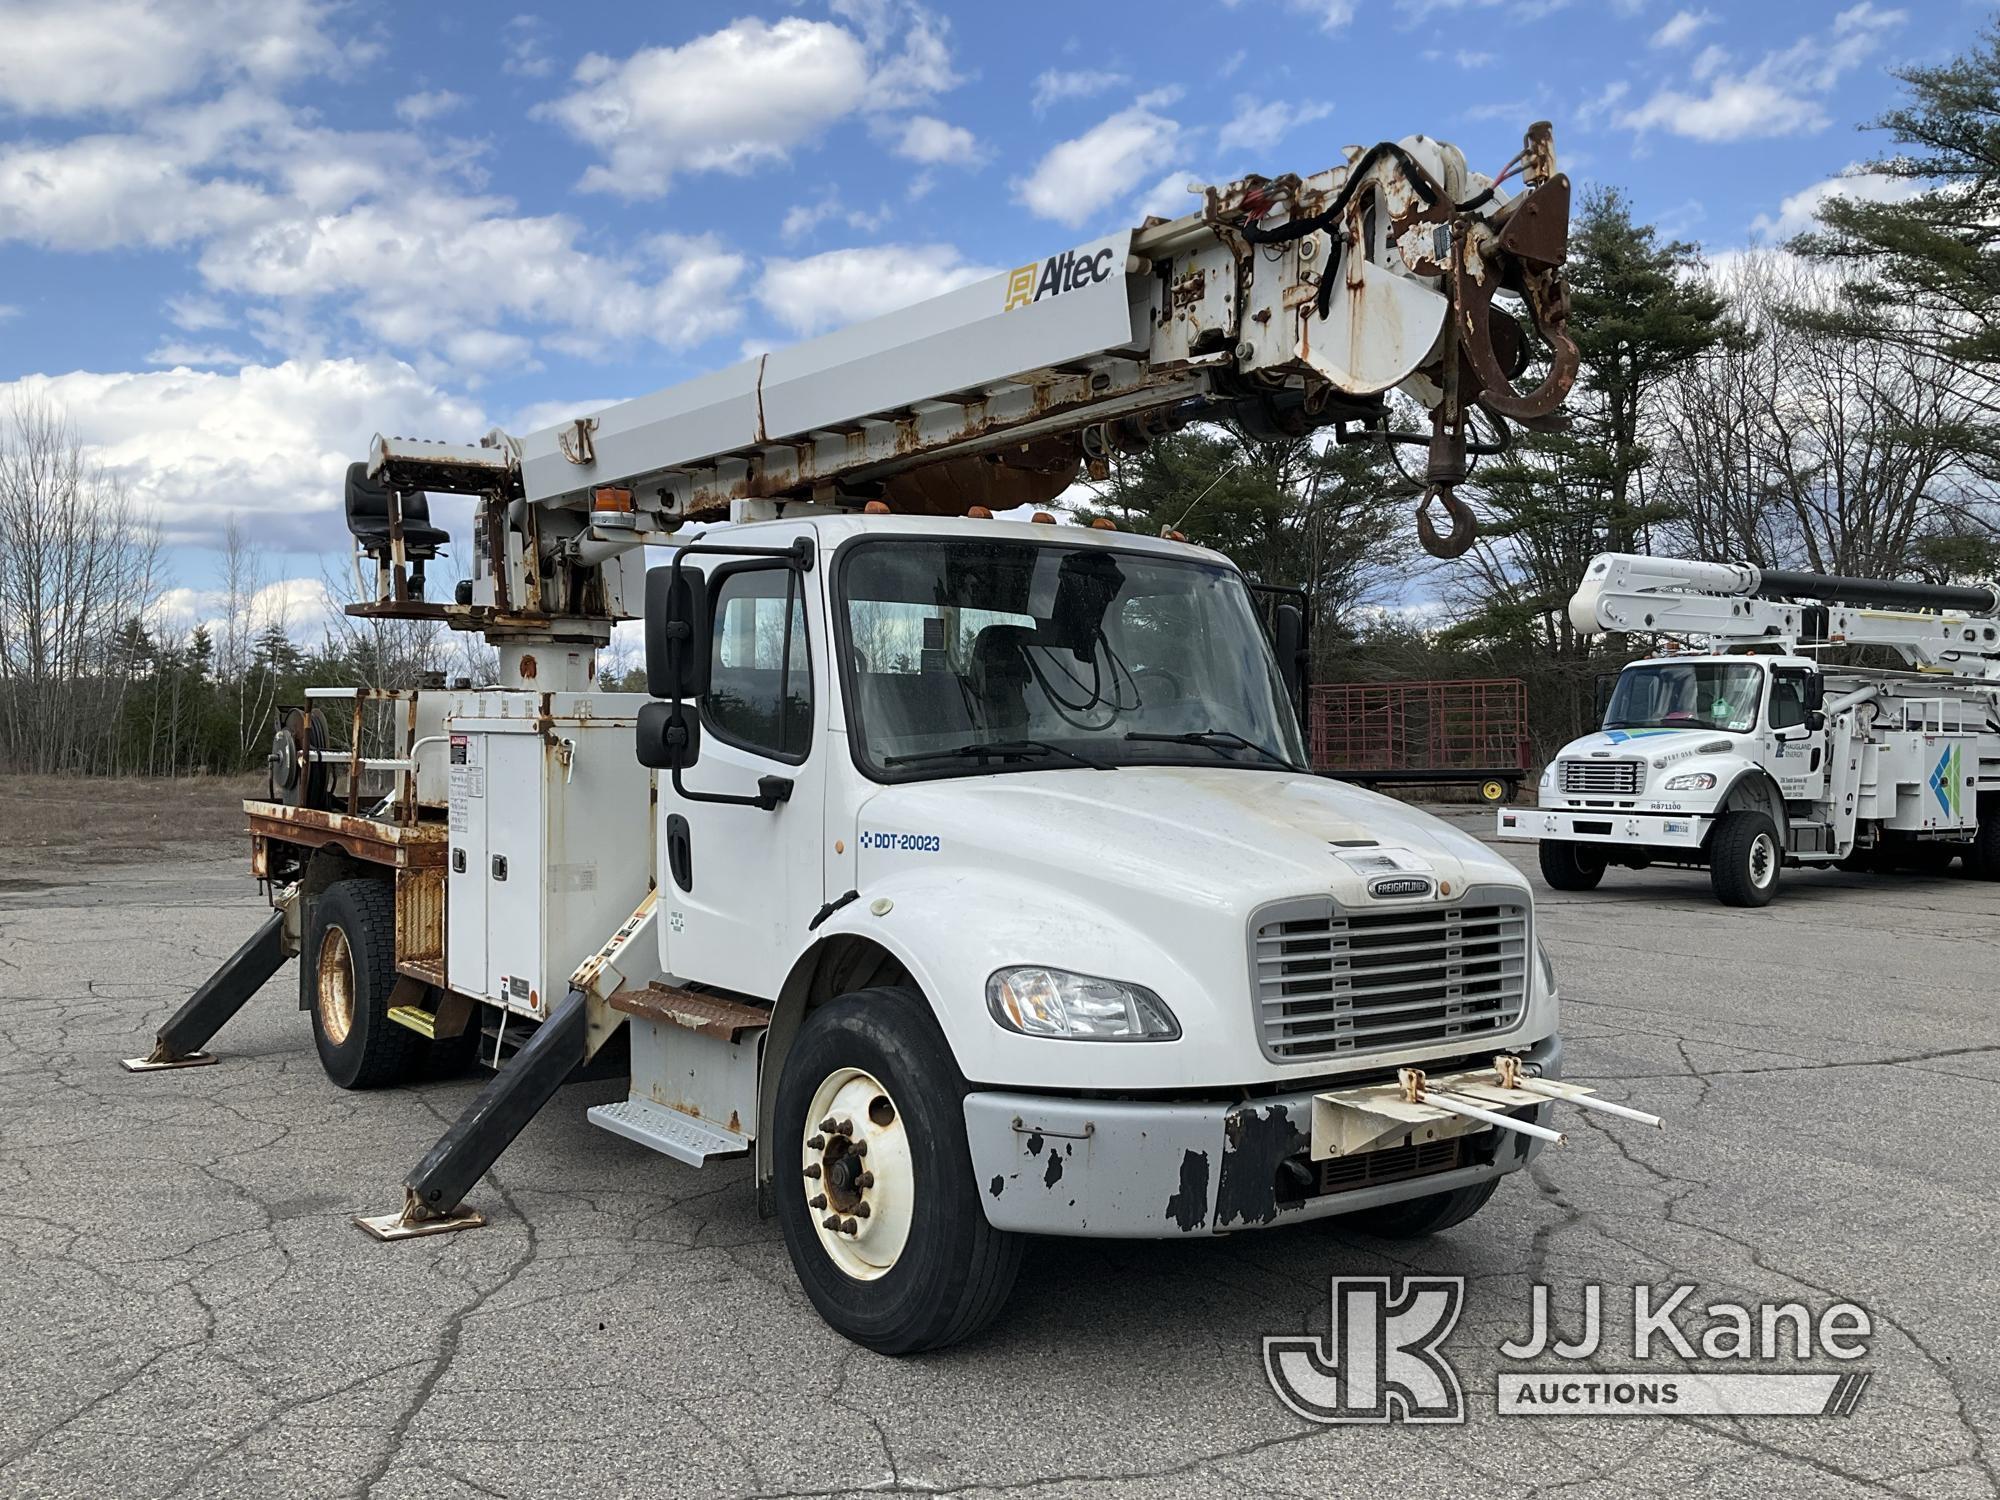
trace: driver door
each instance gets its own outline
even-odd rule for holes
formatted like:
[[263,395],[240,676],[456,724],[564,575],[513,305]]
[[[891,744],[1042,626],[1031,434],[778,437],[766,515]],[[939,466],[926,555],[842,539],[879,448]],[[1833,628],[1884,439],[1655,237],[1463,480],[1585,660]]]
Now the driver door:
[[1772,669],[1766,723],[1771,752],[1771,769],[1786,800],[1816,800],[1824,796],[1828,782],[1827,739],[1824,727],[1815,730],[1810,727],[1816,673],[1804,668],[1781,667]]

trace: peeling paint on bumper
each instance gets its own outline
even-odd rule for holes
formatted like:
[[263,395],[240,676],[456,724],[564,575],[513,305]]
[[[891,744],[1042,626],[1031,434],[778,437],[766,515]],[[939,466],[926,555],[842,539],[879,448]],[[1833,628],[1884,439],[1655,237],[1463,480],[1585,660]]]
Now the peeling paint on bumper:
[[[1437,1174],[1316,1196],[1282,1195],[1280,1184],[1286,1161],[1303,1160],[1309,1146],[1313,1091],[1236,1104],[1221,1100],[1109,1100],[1056,1097],[1017,1092],[975,1091],[964,1102],[971,1156],[987,1218],[996,1228],[1049,1235],[1121,1238],[1162,1238],[1229,1233],[1328,1217],[1462,1187],[1517,1170],[1532,1160],[1542,1143],[1516,1136],[1494,1143],[1490,1129],[1475,1137],[1492,1158]],[[1531,1047],[1523,1059],[1550,1077],[1561,1076],[1561,1039],[1551,1037]],[[1546,1124],[1546,1105],[1534,1117]]]

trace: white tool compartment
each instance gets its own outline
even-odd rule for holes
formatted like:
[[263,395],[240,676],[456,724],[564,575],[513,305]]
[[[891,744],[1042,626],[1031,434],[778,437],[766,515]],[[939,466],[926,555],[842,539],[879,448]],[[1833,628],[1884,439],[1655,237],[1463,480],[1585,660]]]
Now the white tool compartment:
[[638,904],[650,882],[650,772],[635,760],[633,725],[643,694],[486,691],[459,695],[450,718],[450,850],[447,883],[447,976],[450,988],[529,1016],[542,1017],[565,995],[569,975]]

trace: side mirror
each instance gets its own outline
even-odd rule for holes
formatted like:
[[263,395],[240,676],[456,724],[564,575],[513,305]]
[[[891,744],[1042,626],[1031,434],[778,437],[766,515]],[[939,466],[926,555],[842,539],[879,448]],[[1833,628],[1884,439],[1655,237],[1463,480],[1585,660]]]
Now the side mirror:
[[1806,724],[1810,731],[1817,732],[1825,729],[1827,718],[1823,710],[1817,707],[1807,709]]
[[699,714],[692,704],[677,702],[651,702],[640,707],[636,723],[637,760],[651,769],[678,770],[692,766],[698,760],[700,748]]
[[702,697],[709,685],[710,651],[710,622],[705,576],[695,569],[684,565],[678,570],[669,565],[651,569],[646,575],[644,636],[648,693],[658,699],[689,699]]
[[1307,649],[1305,617],[1298,605],[1284,601],[1274,608],[1273,647],[1279,671],[1296,710],[1303,716]]
[[1817,711],[1823,708],[1825,696],[1825,685],[1823,677],[1816,671],[1804,676],[1804,703],[1807,710]]

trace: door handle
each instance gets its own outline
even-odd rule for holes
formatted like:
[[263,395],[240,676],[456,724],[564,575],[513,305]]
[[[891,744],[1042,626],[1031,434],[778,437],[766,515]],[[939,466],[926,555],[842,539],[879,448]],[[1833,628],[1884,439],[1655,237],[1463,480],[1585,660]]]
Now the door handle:
[[685,816],[674,814],[667,819],[667,849],[670,872],[675,883],[683,892],[692,892],[692,855],[690,830]]

